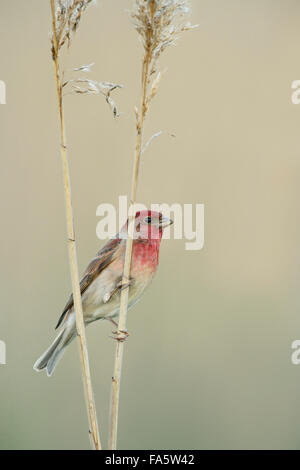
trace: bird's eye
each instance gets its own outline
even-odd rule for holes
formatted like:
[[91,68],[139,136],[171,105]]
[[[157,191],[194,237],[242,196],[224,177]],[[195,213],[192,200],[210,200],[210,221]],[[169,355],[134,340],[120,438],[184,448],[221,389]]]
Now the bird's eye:
[[151,217],[146,217],[145,220],[146,223],[151,224],[151,219],[152,221]]

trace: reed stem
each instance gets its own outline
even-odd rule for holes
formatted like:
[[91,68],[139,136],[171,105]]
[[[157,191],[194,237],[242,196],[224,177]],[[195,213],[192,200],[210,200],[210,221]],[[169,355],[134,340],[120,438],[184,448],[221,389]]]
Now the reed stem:
[[195,28],[188,23],[184,23],[184,19],[189,10],[187,0],[135,0],[131,16],[134,22],[135,28],[142,40],[144,51],[141,82],[142,86],[140,110],[136,110],[136,142],[131,189],[131,206],[128,217],[128,230],[122,283],[123,287],[121,293],[120,308],[114,369],[114,374],[112,380],[109,437],[109,449],[113,450],[117,449],[117,434],[121,375],[126,327],[128,305],[130,276],[135,220],[135,210],[140,162],[143,149],[142,145],[145,119],[150,103],[156,95],[161,76],[160,72],[153,78],[157,71],[156,67],[158,59],[166,48],[173,45],[182,32]]
[[[112,380],[110,414],[109,443],[109,450],[117,450],[117,435],[120,393],[120,384],[123,358],[124,344],[122,332],[126,331],[127,313],[128,308],[129,286],[134,232],[135,210],[129,212],[128,221],[128,235],[127,239],[123,274],[122,285],[126,287],[121,292],[119,321],[118,325],[116,350],[115,357],[114,374]],[[149,67],[151,60],[151,52],[150,47],[145,52],[142,69],[142,93],[141,98],[140,113],[137,117],[136,130],[136,143],[134,159],[130,202],[133,209],[136,202],[140,161],[142,151],[142,144],[144,125],[147,108],[147,86],[149,82]]]
[[55,6],[55,0],[50,0],[52,17],[53,41],[53,47],[52,49],[57,96],[60,126],[61,148],[61,154],[63,170],[63,175],[65,198],[68,244],[68,250],[75,310],[76,318],[76,325],[79,342],[79,347],[82,370],[82,376],[84,387],[86,404],[89,421],[89,430],[92,446],[95,450],[101,450],[101,445],[96,412],[93,389],[92,386],[84,322],[79,277],[73,217],[71,194],[71,186],[67,150],[63,101],[62,84],[60,76],[59,51],[56,23]]

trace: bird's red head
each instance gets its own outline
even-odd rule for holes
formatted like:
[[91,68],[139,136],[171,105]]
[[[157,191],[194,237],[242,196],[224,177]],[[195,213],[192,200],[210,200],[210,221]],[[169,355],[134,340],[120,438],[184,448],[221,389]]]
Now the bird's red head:
[[[155,211],[147,210],[142,211],[138,211],[135,216],[134,239],[141,240],[160,240],[162,236],[163,230],[166,227],[172,224],[174,222],[169,218],[164,216],[160,213]],[[127,232],[128,220],[122,230]]]

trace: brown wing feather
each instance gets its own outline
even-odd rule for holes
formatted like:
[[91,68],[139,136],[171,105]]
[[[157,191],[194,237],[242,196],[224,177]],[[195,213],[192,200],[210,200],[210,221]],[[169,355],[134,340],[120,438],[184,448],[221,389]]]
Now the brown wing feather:
[[[106,245],[99,251],[94,259],[90,263],[84,273],[83,277],[80,282],[81,295],[83,294],[92,282],[101,272],[104,269],[112,262],[114,258],[121,241],[119,238],[115,238],[108,241]],[[73,294],[71,294],[69,299],[60,317],[55,329],[57,329],[62,323],[66,316],[68,311],[73,307]]]

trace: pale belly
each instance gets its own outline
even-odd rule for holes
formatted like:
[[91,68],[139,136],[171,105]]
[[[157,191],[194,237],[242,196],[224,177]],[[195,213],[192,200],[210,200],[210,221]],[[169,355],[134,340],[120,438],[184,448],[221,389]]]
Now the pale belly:
[[[106,303],[105,300],[105,296],[113,291],[117,282],[114,271],[109,269],[106,269],[95,279],[82,296],[82,302],[85,322],[89,323],[99,319],[116,317],[119,315],[120,299],[121,292],[119,288]],[[154,271],[149,269],[144,272],[143,275],[133,281],[133,283],[129,288],[129,295],[128,308],[131,308],[140,298],[144,290],[150,283],[153,277]]]

